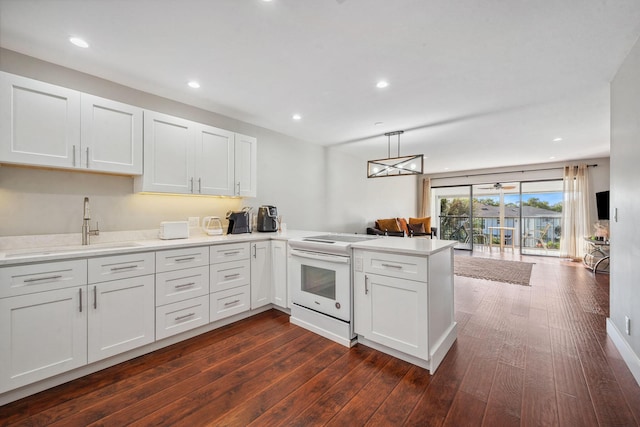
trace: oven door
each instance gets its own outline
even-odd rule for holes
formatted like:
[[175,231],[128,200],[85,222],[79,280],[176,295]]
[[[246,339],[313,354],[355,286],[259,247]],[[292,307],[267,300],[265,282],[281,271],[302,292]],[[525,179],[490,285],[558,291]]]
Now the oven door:
[[347,322],[351,322],[351,280],[350,257],[292,249],[290,250],[289,277],[292,293],[292,302],[302,306]]

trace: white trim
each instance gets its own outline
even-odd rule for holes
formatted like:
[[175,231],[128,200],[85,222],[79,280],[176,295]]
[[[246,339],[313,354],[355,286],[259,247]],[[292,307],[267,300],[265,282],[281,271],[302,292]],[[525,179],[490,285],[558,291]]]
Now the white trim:
[[634,352],[610,318],[607,318],[606,322],[607,328],[607,333],[620,353],[623,359],[627,365],[636,381],[640,386],[640,358]]

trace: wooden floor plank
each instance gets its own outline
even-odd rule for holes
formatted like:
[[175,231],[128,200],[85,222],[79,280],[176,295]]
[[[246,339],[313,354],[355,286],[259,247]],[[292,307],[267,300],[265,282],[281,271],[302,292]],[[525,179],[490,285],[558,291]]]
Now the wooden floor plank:
[[0,407],[0,426],[53,425],[75,426],[170,425],[262,426],[285,425],[365,425],[376,426],[453,425],[512,426],[521,425],[639,426],[640,422],[640,388],[606,333],[609,291],[609,275],[592,274],[577,263],[539,257],[526,257],[511,253],[475,254],[479,256],[535,262],[529,287],[455,276],[455,302],[458,338],[435,374],[361,345],[348,349],[289,323],[288,315],[272,310]]

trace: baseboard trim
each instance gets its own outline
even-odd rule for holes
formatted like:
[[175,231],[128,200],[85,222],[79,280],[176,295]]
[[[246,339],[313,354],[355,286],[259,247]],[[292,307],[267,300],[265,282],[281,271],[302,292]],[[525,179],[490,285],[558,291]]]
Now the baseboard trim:
[[640,358],[635,353],[611,319],[607,317],[606,326],[607,333],[620,353],[623,359],[630,370],[637,383],[640,385]]

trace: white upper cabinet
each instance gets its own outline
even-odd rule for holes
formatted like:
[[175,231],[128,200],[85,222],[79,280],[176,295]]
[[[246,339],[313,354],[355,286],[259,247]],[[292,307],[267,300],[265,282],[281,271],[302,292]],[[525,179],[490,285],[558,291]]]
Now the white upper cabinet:
[[101,171],[134,175],[141,175],[143,167],[143,112],[140,108],[87,94],[81,94],[81,150],[79,154],[80,162],[79,166],[83,168]]
[[195,123],[190,121],[155,112],[144,111],[144,176],[136,178],[135,185],[136,191],[160,192],[184,194],[192,194],[194,189],[194,157]]
[[234,133],[225,130],[203,125],[199,125],[196,132],[195,161],[195,174],[197,178],[197,182],[196,193],[201,194],[234,196]]
[[0,72],[0,162],[41,166],[70,168],[74,167],[74,154],[76,149],[80,147],[80,93],[76,91],[14,75]]
[[256,187],[257,139],[225,130],[152,111],[144,111],[144,176],[135,179],[135,191],[191,194],[256,197]]
[[256,197],[257,193],[257,140],[256,138],[240,134],[235,134],[235,179],[236,191],[235,195],[246,197]]
[[0,72],[0,162],[131,175],[142,174],[142,109],[128,105],[16,75]]

